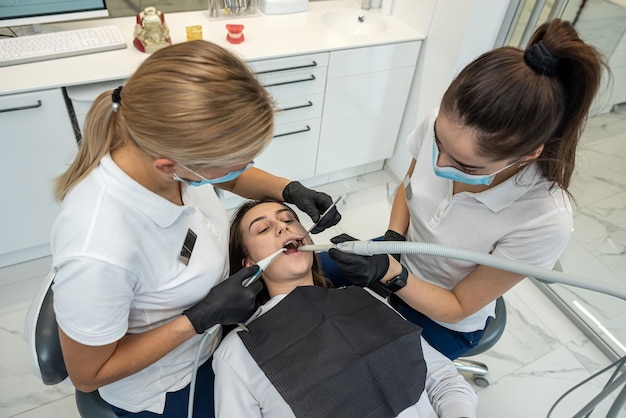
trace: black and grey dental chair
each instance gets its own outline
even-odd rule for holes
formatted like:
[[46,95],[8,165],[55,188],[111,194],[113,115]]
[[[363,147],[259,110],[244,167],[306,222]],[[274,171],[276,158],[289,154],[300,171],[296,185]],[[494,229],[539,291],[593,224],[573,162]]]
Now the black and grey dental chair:
[[[25,329],[25,335],[29,345],[31,361],[34,373],[38,377],[47,385],[56,385],[66,380],[68,376],[61,349],[56,318],[53,308],[53,295],[51,287],[55,275],[51,272],[45,278],[38,293],[31,303],[26,316]],[[98,390],[87,393],[75,389],[75,398],[78,411],[82,418],[116,418],[110,407],[100,396]]]
[[469,351],[463,357],[453,361],[458,371],[464,373],[469,373],[473,375],[473,380],[476,385],[482,387],[487,387],[491,382],[491,377],[487,365],[481,362],[470,360],[466,358],[480,354],[488,350],[494,346],[500,338],[504,332],[507,317],[504,299],[501,295],[496,301],[495,312],[496,317],[491,320],[487,326],[483,335],[478,344]]

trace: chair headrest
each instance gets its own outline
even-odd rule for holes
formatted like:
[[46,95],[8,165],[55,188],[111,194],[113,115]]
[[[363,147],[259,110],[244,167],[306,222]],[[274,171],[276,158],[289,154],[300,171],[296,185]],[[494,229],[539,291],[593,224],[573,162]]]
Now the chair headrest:
[[28,343],[32,369],[36,377],[42,379],[43,383],[49,385],[57,384],[66,379],[68,375],[63,359],[58,332],[58,327],[53,307],[53,293],[51,287],[55,275],[52,271],[44,279],[35,297],[32,301],[26,314],[24,334]]

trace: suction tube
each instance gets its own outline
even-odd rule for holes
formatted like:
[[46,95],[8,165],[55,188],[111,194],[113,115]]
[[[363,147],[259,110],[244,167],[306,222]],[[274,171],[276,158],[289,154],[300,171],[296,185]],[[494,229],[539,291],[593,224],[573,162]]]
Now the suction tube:
[[417,242],[391,241],[347,241],[339,244],[323,245],[305,245],[300,247],[298,251],[327,251],[332,248],[348,253],[371,256],[377,254],[422,254],[457,259],[529,276],[548,283],[558,283],[590,290],[614,296],[626,301],[626,291],[613,286],[592,282],[585,278],[512,260],[506,259],[483,253],[457,248],[444,246],[437,244]]

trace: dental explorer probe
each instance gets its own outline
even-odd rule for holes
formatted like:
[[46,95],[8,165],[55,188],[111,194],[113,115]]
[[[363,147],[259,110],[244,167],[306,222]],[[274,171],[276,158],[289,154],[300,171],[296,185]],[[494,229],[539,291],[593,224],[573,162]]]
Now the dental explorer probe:
[[259,266],[259,270],[251,276],[243,281],[242,284],[243,287],[248,287],[252,284],[257,281],[263,271],[268,267],[272,260],[280,254],[287,250],[286,248],[282,248],[265,258],[255,264]]
[[346,241],[338,244],[314,245],[305,245],[298,247],[298,251],[327,251],[334,248],[343,252],[359,255],[394,254],[420,254],[444,257],[462,260],[528,276],[550,283],[558,283],[599,292],[626,300],[626,291],[617,287],[590,281],[584,277],[572,275],[514,260],[506,259],[489,254],[430,243],[418,242],[390,241]]
[[317,222],[315,222],[312,226],[307,229],[304,235],[304,237],[310,233],[313,228],[317,226],[322,219],[333,209],[342,198],[341,194],[320,216]]

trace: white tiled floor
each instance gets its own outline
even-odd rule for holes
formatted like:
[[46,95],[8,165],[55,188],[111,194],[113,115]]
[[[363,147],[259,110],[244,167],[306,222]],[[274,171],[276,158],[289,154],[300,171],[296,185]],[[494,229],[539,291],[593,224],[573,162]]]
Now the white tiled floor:
[[[545,417],[555,401],[570,388],[611,363],[606,357],[530,280],[525,280],[505,295],[508,318],[506,330],[499,342],[489,351],[473,358],[489,364],[493,383],[487,388],[475,387],[480,399],[479,418],[512,418]],[[49,266],[49,258],[0,269],[0,397],[0,418],[9,417],[29,418],[50,417],[69,418],[78,417],[74,403],[71,387],[65,385],[45,386],[32,375],[27,345],[22,336],[24,316],[30,299]],[[344,232],[363,239],[379,236],[386,230],[389,213],[389,204],[396,182],[384,170],[351,179],[329,184],[319,188],[334,196],[345,195],[339,206],[343,219],[339,225],[316,236],[316,243],[326,243],[331,236]],[[567,397],[555,408],[552,417],[572,417],[578,410],[595,396],[605,383],[608,374],[604,374]],[[601,182],[589,187],[583,183],[575,185],[575,191],[580,203],[585,202],[577,216],[577,223],[581,220],[586,207],[599,199],[617,198],[625,193],[626,182],[617,180],[617,190],[600,191]],[[576,245],[584,246],[584,240],[575,234],[572,245],[563,256],[565,269],[575,261],[583,265],[597,262],[597,258],[591,259],[588,252],[575,253]],[[583,154],[590,145],[597,149],[606,143],[612,154],[623,156],[608,167],[623,170],[624,140],[618,140],[620,148],[616,150],[614,141],[595,141],[590,137],[584,140]],[[588,132],[598,128],[597,136],[624,136],[626,128],[614,133],[598,119],[589,124]],[[623,233],[623,211],[620,223],[616,221],[617,228],[611,229],[613,240],[623,247],[626,243]],[[610,407],[613,397],[603,402],[591,416],[604,417]],[[610,311],[619,316],[625,310],[616,308]],[[602,215],[609,222],[612,214]],[[579,260],[582,254],[586,254],[587,259]],[[613,323],[614,328],[625,328]],[[625,117],[617,113],[617,119]]]

